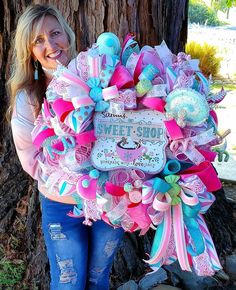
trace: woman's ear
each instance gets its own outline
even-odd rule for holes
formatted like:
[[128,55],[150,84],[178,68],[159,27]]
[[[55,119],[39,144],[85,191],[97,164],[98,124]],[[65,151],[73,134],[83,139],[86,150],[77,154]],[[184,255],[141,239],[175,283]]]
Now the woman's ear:
[[37,59],[33,53],[32,52],[31,57],[34,62],[38,60]]

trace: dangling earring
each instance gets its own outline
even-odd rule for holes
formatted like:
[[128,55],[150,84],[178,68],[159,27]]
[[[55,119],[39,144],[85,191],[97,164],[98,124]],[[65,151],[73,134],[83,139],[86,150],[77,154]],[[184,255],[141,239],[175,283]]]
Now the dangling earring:
[[38,60],[34,62],[34,70],[35,68],[34,73],[34,80],[38,80],[39,79],[38,66]]

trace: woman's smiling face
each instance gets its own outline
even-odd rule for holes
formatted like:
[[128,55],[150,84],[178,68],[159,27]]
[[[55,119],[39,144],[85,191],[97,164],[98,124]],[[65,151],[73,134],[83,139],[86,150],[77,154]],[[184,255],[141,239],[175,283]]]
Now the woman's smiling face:
[[57,19],[53,16],[48,15],[43,19],[41,24],[34,38],[32,45],[32,56],[35,61],[38,60],[44,68],[49,69],[56,69],[58,62],[66,66],[70,60],[69,51],[69,43],[68,38]]

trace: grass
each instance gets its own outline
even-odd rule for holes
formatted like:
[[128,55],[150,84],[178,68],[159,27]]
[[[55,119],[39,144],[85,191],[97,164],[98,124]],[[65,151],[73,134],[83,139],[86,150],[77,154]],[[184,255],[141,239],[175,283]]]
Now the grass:
[[236,90],[236,84],[230,83],[225,83],[227,84],[223,83],[224,84],[220,83],[214,83],[211,85],[211,89],[214,90],[218,90],[222,88],[222,86],[223,86],[225,90],[229,91]]
[[24,261],[20,260],[11,261],[3,258],[0,262],[0,286],[7,286],[3,289],[13,289],[12,287],[8,287],[11,286],[15,285],[20,282],[21,282],[26,269],[26,267]]
[[22,286],[19,288],[23,290],[25,289],[24,285],[22,285],[22,280],[25,274],[26,268],[26,264],[23,260],[19,259],[8,259],[5,254],[5,250],[3,245],[1,243],[0,248],[0,289],[9,290],[16,289],[20,289],[14,287],[18,286]]

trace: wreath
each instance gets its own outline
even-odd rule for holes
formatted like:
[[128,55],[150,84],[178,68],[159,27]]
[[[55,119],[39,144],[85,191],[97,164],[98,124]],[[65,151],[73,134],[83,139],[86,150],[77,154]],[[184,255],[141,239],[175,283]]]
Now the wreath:
[[[47,90],[41,113],[37,119],[32,133],[33,143],[43,154],[37,156],[42,170],[42,178],[49,193],[53,195],[73,197],[75,204],[73,212],[67,214],[72,217],[84,217],[84,224],[91,225],[93,221],[102,219],[113,227],[121,227],[126,231],[132,232],[138,230],[144,235],[150,227],[156,229],[150,259],[146,261],[154,268],[169,264],[178,259],[183,270],[191,271],[192,266],[198,275],[213,275],[221,266],[211,237],[203,217],[203,215],[215,200],[214,196],[211,192],[219,189],[221,184],[211,164],[218,153],[221,158],[227,147],[224,138],[229,132],[219,133],[216,114],[213,107],[224,98],[226,93],[223,89],[215,95],[210,92],[210,84],[198,67],[199,62],[182,52],[175,55],[170,51],[164,41],[156,47],[145,46],[140,48],[132,34],[127,35],[121,47],[118,37],[114,34],[107,32],[99,36],[96,43],[86,51],[82,52],[65,67],[59,64],[52,80]],[[229,156],[225,153],[225,162]]]

